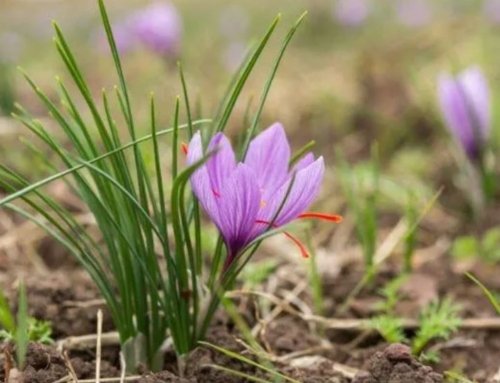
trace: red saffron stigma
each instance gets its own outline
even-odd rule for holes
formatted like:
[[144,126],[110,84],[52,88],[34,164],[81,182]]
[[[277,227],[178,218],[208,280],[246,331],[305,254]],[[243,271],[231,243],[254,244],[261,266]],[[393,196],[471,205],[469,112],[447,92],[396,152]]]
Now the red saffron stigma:
[[309,258],[309,254],[304,244],[298,239],[287,232],[283,232],[284,235],[295,243],[298,248],[300,249],[302,257],[305,258]]
[[[286,231],[282,233],[295,244],[299,249],[303,258],[309,258],[309,254],[304,244],[298,239],[292,235],[288,232],[287,233]],[[271,223],[270,222],[263,220],[256,220],[256,223],[269,225]],[[271,227],[275,228],[278,226],[274,223]]]
[[188,146],[187,144],[183,142],[181,145],[181,149],[185,156],[186,155],[188,154]]
[[300,219],[319,219],[328,221],[336,223],[340,223],[343,219],[343,217],[339,215],[330,214],[313,212],[306,212],[301,214],[297,217]]

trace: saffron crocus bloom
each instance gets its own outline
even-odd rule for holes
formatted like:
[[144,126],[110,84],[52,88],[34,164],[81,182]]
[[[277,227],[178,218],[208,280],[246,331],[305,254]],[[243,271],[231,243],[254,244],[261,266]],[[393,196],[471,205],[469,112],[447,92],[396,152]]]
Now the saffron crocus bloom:
[[139,42],[143,44],[152,51],[163,56],[173,56],[178,54],[180,44],[182,25],[181,17],[174,6],[167,2],[156,2],[134,15],[132,25],[133,33]]
[[[246,246],[268,229],[271,224],[275,228],[280,227],[298,218],[323,218],[338,222],[341,217],[322,214],[304,212],[318,195],[324,172],[324,162],[322,156],[315,160],[312,153],[308,153],[293,168],[289,166],[291,151],[282,124],[276,123],[255,137],[250,144],[247,154],[243,162],[237,162],[234,152],[227,138],[221,133],[216,134],[207,146],[208,153],[213,153],[204,165],[193,174],[190,185],[203,208],[218,228],[224,240],[227,250],[226,269]],[[193,164],[204,155],[199,131],[193,137],[187,150],[187,164]],[[303,254],[307,257],[307,252],[297,239],[286,233],[300,248]]]
[[489,135],[491,122],[490,101],[489,90],[487,81],[480,69],[475,66],[464,71],[455,77],[448,74],[443,74],[439,77],[438,84],[438,93],[440,105],[447,126],[452,134],[461,145],[467,155],[471,159],[477,159],[482,150]]

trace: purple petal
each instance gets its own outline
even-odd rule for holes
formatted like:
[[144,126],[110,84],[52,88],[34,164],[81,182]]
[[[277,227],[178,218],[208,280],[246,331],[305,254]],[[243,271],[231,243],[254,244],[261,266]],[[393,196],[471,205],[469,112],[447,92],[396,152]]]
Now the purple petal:
[[309,152],[300,159],[295,165],[292,170],[292,172],[294,171],[298,171],[305,168],[314,162],[314,155],[310,152]]
[[461,73],[458,77],[458,81],[462,88],[466,96],[466,99],[469,105],[468,106],[474,114],[475,122],[478,128],[482,140],[487,139],[490,129],[491,122],[490,101],[489,90],[487,81],[482,72],[478,67],[472,67]]
[[[205,211],[216,225],[218,225],[219,219],[218,209],[212,188],[206,163],[194,172],[190,179],[192,189],[197,198]],[[203,157],[203,150],[200,132],[197,132],[192,138],[188,148],[187,159],[187,164],[192,165],[198,161]]]
[[235,154],[228,139],[221,133],[217,133],[211,140],[208,147],[208,152],[214,152],[211,158],[209,158],[206,164],[210,179],[212,190],[215,195],[220,195],[225,180],[232,174],[236,167]]
[[438,83],[438,93],[440,105],[447,126],[452,134],[461,144],[466,152],[470,156],[474,156],[477,151],[477,143],[475,139],[474,132],[471,123],[467,104],[464,98],[465,92],[461,89],[450,75],[444,74],[440,76]]
[[288,176],[289,163],[291,150],[283,127],[280,123],[275,123],[257,136],[251,141],[244,163],[253,169],[254,173],[258,176],[257,181],[260,188],[265,198],[273,194],[285,181]]
[[229,256],[234,257],[252,240],[251,236],[260,206],[261,195],[256,182],[256,175],[246,164],[239,164],[232,174],[225,181],[221,190],[220,197],[216,199],[219,212],[220,221],[218,225],[229,251]]
[[[297,171],[293,183],[292,188],[275,222],[276,226],[281,226],[290,222],[307,209],[317,196],[321,185],[324,173],[324,162],[323,157],[319,157],[316,161]],[[292,181],[292,178],[282,185],[273,197],[259,213],[259,220],[267,221],[271,221],[283,202]]]

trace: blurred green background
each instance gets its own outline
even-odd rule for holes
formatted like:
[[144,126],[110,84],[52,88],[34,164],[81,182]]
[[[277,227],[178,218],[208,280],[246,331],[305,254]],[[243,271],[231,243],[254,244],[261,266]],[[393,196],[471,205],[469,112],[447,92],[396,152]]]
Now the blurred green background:
[[[283,122],[291,134],[293,146],[298,147],[312,139],[317,141],[316,151],[333,160],[338,148],[353,162],[369,158],[371,145],[377,141],[384,166],[397,176],[417,178],[432,189],[451,184],[455,166],[450,138],[443,125],[436,103],[436,78],[443,71],[458,71],[473,65],[480,65],[489,80],[493,95],[494,129],[492,147],[499,149],[497,84],[500,78],[497,47],[500,42],[500,2],[493,0],[275,0],[271,1],[186,0],[173,2],[182,17],[183,30],[179,57],[163,58],[143,48],[123,53],[123,61],[138,120],[143,122],[145,131],[149,130],[147,104],[151,90],[156,94],[160,120],[165,126],[172,119],[175,97],[181,93],[176,61],[183,62],[192,99],[200,116],[210,117],[246,49],[263,34],[277,14],[283,15],[278,29],[252,76],[231,122],[231,133],[240,134],[248,105],[255,106],[283,37],[297,18],[307,9],[308,15],[286,53],[264,111],[263,126],[275,121]],[[56,20],[64,31],[94,91],[98,94],[103,87],[110,90],[117,81],[113,74],[111,58],[103,38],[96,1],[22,0],[3,0],[0,4],[0,113],[7,117],[14,99],[41,118],[46,113],[16,69],[18,64],[52,97],[57,98],[53,76],[67,78],[52,41],[53,32],[51,21]],[[2,158],[32,170],[33,166],[22,150],[12,151],[20,132],[26,131],[18,124],[4,118],[1,127]],[[107,0],[107,5],[113,23],[118,23],[152,2],[125,0]]]

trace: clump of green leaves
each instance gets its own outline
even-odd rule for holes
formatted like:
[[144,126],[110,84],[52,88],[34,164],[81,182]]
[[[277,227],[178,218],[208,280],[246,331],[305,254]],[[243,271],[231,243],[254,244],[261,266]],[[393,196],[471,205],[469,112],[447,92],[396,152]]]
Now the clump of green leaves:
[[16,360],[19,368],[23,368],[28,345],[30,341],[48,344],[53,343],[51,336],[52,330],[50,323],[45,321],[40,321],[28,315],[27,298],[24,284],[19,284],[18,307],[17,316],[12,313],[5,297],[0,289],[0,341],[9,342],[13,342],[16,347]]
[[433,301],[423,308],[420,314],[418,327],[414,337],[410,340],[405,335],[403,319],[394,314],[394,309],[396,304],[400,298],[399,291],[405,280],[405,276],[392,279],[381,291],[381,295],[385,298],[377,307],[382,313],[369,321],[369,328],[376,330],[388,343],[410,343],[413,354],[429,361],[436,361],[439,356],[432,352],[424,353],[424,350],[431,341],[439,339],[447,339],[459,328],[461,321],[459,314],[461,308],[448,298],[440,301]]
[[385,314],[392,314],[396,305],[400,299],[400,290],[403,285],[408,279],[407,275],[401,275],[391,280],[382,287],[379,291],[379,293],[383,299],[377,303],[376,308],[379,311]]
[[382,287],[379,292],[383,299],[377,303],[376,308],[381,314],[375,317],[370,320],[370,327],[375,330],[389,343],[403,343],[407,341],[407,339],[404,332],[403,321],[393,313],[396,305],[400,299],[400,295],[399,293],[402,286],[407,279],[407,275],[403,275],[391,280]]
[[[44,344],[52,344],[55,342],[52,338],[52,326],[49,321],[39,320],[32,317],[28,317],[27,325],[28,339],[29,341],[36,342]],[[16,341],[16,336],[15,332],[12,332],[5,329],[1,329],[0,332],[0,341]]]
[[[173,107],[171,128],[158,129],[154,96],[150,99],[149,134],[140,137],[135,114],[124,73],[103,0],[98,0],[99,9],[113,59],[118,85],[112,94],[103,90],[100,98],[95,96],[69,44],[59,26],[55,24],[55,45],[72,83],[69,87],[62,79],[56,78],[60,99],[57,103],[26,74],[25,78],[66,137],[61,141],[28,111],[19,106],[15,117],[42,141],[65,167],[61,172],[31,184],[19,173],[5,166],[0,166],[0,186],[13,193],[0,201],[0,205],[36,223],[64,245],[80,262],[95,282],[106,302],[119,335],[127,367],[130,371],[142,364],[153,370],[160,369],[164,358],[162,346],[168,338],[180,360],[203,339],[213,316],[222,299],[263,239],[278,232],[271,228],[248,247],[248,251],[221,277],[224,259],[223,241],[220,236],[210,256],[210,262],[204,262],[206,242],[202,236],[199,204],[187,187],[191,175],[213,154],[208,152],[198,163],[181,170],[178,159],[181,135],[188,141],[192,138],[195,129],[210,127],[201,131],[205,141],[225,129],[245,84],[280,20],[277,16],[262,37],[252,48],[233,78],[212,120],[193,121],[184,73],[179,67],[187,124],[180,124],[180,96]],[[91,235],[85,226],[76,220],[74,215],[41,188],[46,185],[71,174],[71,179],[65,179],[73,192],[79,196],[93,214],[101,236]],[[289,30],[274,61],[249,127],[241,151],[245,151],[257,130],[263,108],[284,52],[303,19],[304,13]],[[170,172],[166,177],[160,156],[159,138],[169,136],[169,145],[172,149]],[[127,143],[123,142],[121,127],[128,133]],[[55,171],[57,166],[47,159],[47,166]]]
[[432,340],[443,339],[448,339],[452,334],[458,330],[461,323],[461,320],[459,315],[460,307],[447,298],[441,301],[436,301],[432,302],[421,311],[420,318],[420,324],[416,334],[412,342],[412,351],[415,355],[419,355],[423,350]]
[[452,249],[452,255],[459,259],[466,259],[478,256],[486,262],[495,263],[500,262],[500,227],[495,227],[485,232],[481,238],[470,235],[461,236],[455,239]]
[[387,314],[383,314],[375,317],[370,320],[370,327],[378,332],[387,342],[392,343],[403,343],[407,342],[407,338],[404,332],[404,325],[402,320],[398,317],[391,315]]

